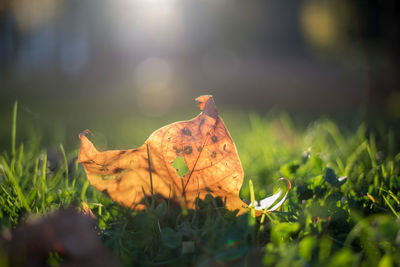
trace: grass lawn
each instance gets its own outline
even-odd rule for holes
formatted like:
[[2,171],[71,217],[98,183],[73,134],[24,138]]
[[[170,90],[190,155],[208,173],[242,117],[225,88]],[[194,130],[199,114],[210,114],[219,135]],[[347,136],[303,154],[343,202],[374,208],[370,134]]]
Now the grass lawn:
[[[397,127],[381,122],[369,125],[360,122],[355,126],[349,127],[324,117],[299,126],[285,113],[263,115],[228,112],[222,116],[237,146],[245,174],[245,180],[240,194],[242,199],[250,200],[249,179],[254,185],[255,198],[260,199],[272,194],[280,177],[287,177],[293,183],[288,198],[280,210],[265,217],[262,222],[248,214],[237,216],[223,207],[217,199],[209,198],[199,202],[196,210],[188,210],[176,207],[166,201],[149,203],[148,210],[142,212],[132,211],[115,203],[89,185],[82,167],[77,165],[75,160],[79,147],[58,147],[57,156],[47,153],[39,140],[23,143],[16,140],[17,110],[15,106],[10,142],[11,149],[0,154],[0,224],[3,243],[18,224],[32,217],[39,217],[63,208],[73,206],[81,210],[81,201],[86,202],[96,218],[94,230],[103,244],[110,249],[121,265],[132,266],[165,265],[176,266],[260,266],[400,266],[400,136]],[[57,266],[67,260],[53,251],[49,251],[47,265]],[[135,133],[134,124],[128,132],[126,126],[116,125],[114,132],[124,131],[126,135]],[[8,265],[5,246],[0,251],[0,266]]]

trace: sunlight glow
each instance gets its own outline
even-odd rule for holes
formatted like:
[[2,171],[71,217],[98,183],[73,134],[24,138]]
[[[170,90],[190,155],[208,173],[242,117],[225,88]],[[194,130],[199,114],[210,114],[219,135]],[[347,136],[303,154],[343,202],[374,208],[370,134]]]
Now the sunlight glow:
[[133,43],[139,43],[144,40],[151,41],[154,45],[173,46],[181,39],[182,29],[182,18],[179,6],[175,0],[166,0],[162,1],[152,0],[120,1],[109,1],[105,6],[105,10],[106,14],[109,18],[110,22],[116,30],[115,35],[115,41],[123,45],[128,46]]

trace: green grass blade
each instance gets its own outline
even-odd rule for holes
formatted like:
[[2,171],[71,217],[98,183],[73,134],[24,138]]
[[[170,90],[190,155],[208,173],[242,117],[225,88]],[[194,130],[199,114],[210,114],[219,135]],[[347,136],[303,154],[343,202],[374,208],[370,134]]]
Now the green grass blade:
[[250,203],[251,213],[252,217],[255,217],[255,208],[254,210],[255,202],[255,196],[253,183],[251,179],[249,181],[250,197],[251,205]]
[[89,185],[89,181],[87,180],[86,179],[82,187],[81,194],[80,196],[81,200],[85,200],[86,191],[87,191]]
[[394,215],[398,218],[400,218],[400,216],[393,207],[390,203],[388,199],[383,195],[382,195],[384,199],[386,204],[387,204]]
[[12,129],[11,138],[12,136],[12,141],[11,148],[12,156],[14,157],[16,153],[16,133],[17,115],[18,101],[15,101],[14,103],[13,112]]
[[349,176],[350,171],[353,167],[355,163],[362,152],[366,149],[368,145],[367,141],[363,141],[365,142],[362,142],[348,158],[345,170],[345,176]]
[[47,161],[47,152],[43,154],[42,171],[41,183],[42,203],[42,209],[44,212],[46,205],[46,201],[47,183],[46,179]]
[[69,181],[68,183],[69,176],[68,163],[64,148],[62,144],[60,144],[60,149],[62,153],[63,157],[64,164],[65,170],[65,188],[67,189],[69,186]]
[[148,160],[149,176],[150,183],[151,189],[152,202],[151,204],[153,209],[154,205],[154,195],[153,186],[152,171],[150,155],[149,148],[148,144],[146,142],[146,147]]
[[31,210],[27,202],[20,186],[17,178],[13,172],[3,159],[3,168],[4,172],[11,183],[17,195],[18,199],[21,204],[27,211],[31,211]]

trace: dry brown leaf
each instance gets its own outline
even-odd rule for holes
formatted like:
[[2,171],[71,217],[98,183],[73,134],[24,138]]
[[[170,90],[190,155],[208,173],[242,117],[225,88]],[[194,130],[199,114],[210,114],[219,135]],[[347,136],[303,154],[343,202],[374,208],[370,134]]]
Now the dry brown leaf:
[[72,209],[67,209],[58,211],[49,214],[42,218],[28,221],[23,224],[18,225],[16,229],[12,231],[11,239],[7,244],[7,248],[8,258],[10,266],[47,266],[47,261],[50,252],[57,252],[62,259],[63,259],[59,266],[63,267],[78,266],[92,266],[96,267],[115,266],[120,266],[118,262],[107,248],[101,243],[94,230],[94,221],[87,216],[84,216]]
[[[78,163],[83,164],[87,174],[87,178],[94,187],[110,196],[113,200],[130,208],[139,209],[145,208],[145,199],[154,195],[173,200],[190,209],[194,208],[196,197],[202,199],[208,194],[222,198],[227,209],[238,210],[241,214],[248,206],[239,197],[239,192],[243,182],[243,171],[235,145],[223,121],[219,116],[212,96],[206,95],[197,98],[196,102],[202,111],[198,116],[191,120],[173,123],[157,130],[146,140],[145,144],[136,149],[122,150],[115,150],[100,152],[96,149],[86,136],[87,131],[79,135],[81,142]],[[179,164],[180,160],[185,166],[177,170],[175,163]]]

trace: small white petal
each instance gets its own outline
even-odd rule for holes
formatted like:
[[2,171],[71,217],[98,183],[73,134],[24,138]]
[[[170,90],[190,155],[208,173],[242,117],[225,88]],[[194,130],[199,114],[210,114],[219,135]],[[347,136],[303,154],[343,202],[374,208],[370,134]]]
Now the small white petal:
[[280,208],[281,206],[285,201],[289,193],[291,187],[291,183],[288,179],[284,178],[280,178],[279,180],[282,180],[286,182],[287,186],[287,190],[285,194],[279,202],[271,208],[270,208],[273,203],[281,196],[282,192],[282,190],[281,190],[275,194],[260,201],[256,207],[253,207],[257,210],[264,210],[268,208],[269,209],[265,211],[268,212],[274,211]]
[[281,195],[282,193],[281,189],[280,191],[279,191],[275,194],[271,196],[261,200],[259,203],[259,205],[254,208],[257,210],[263,210],[270,207]]

